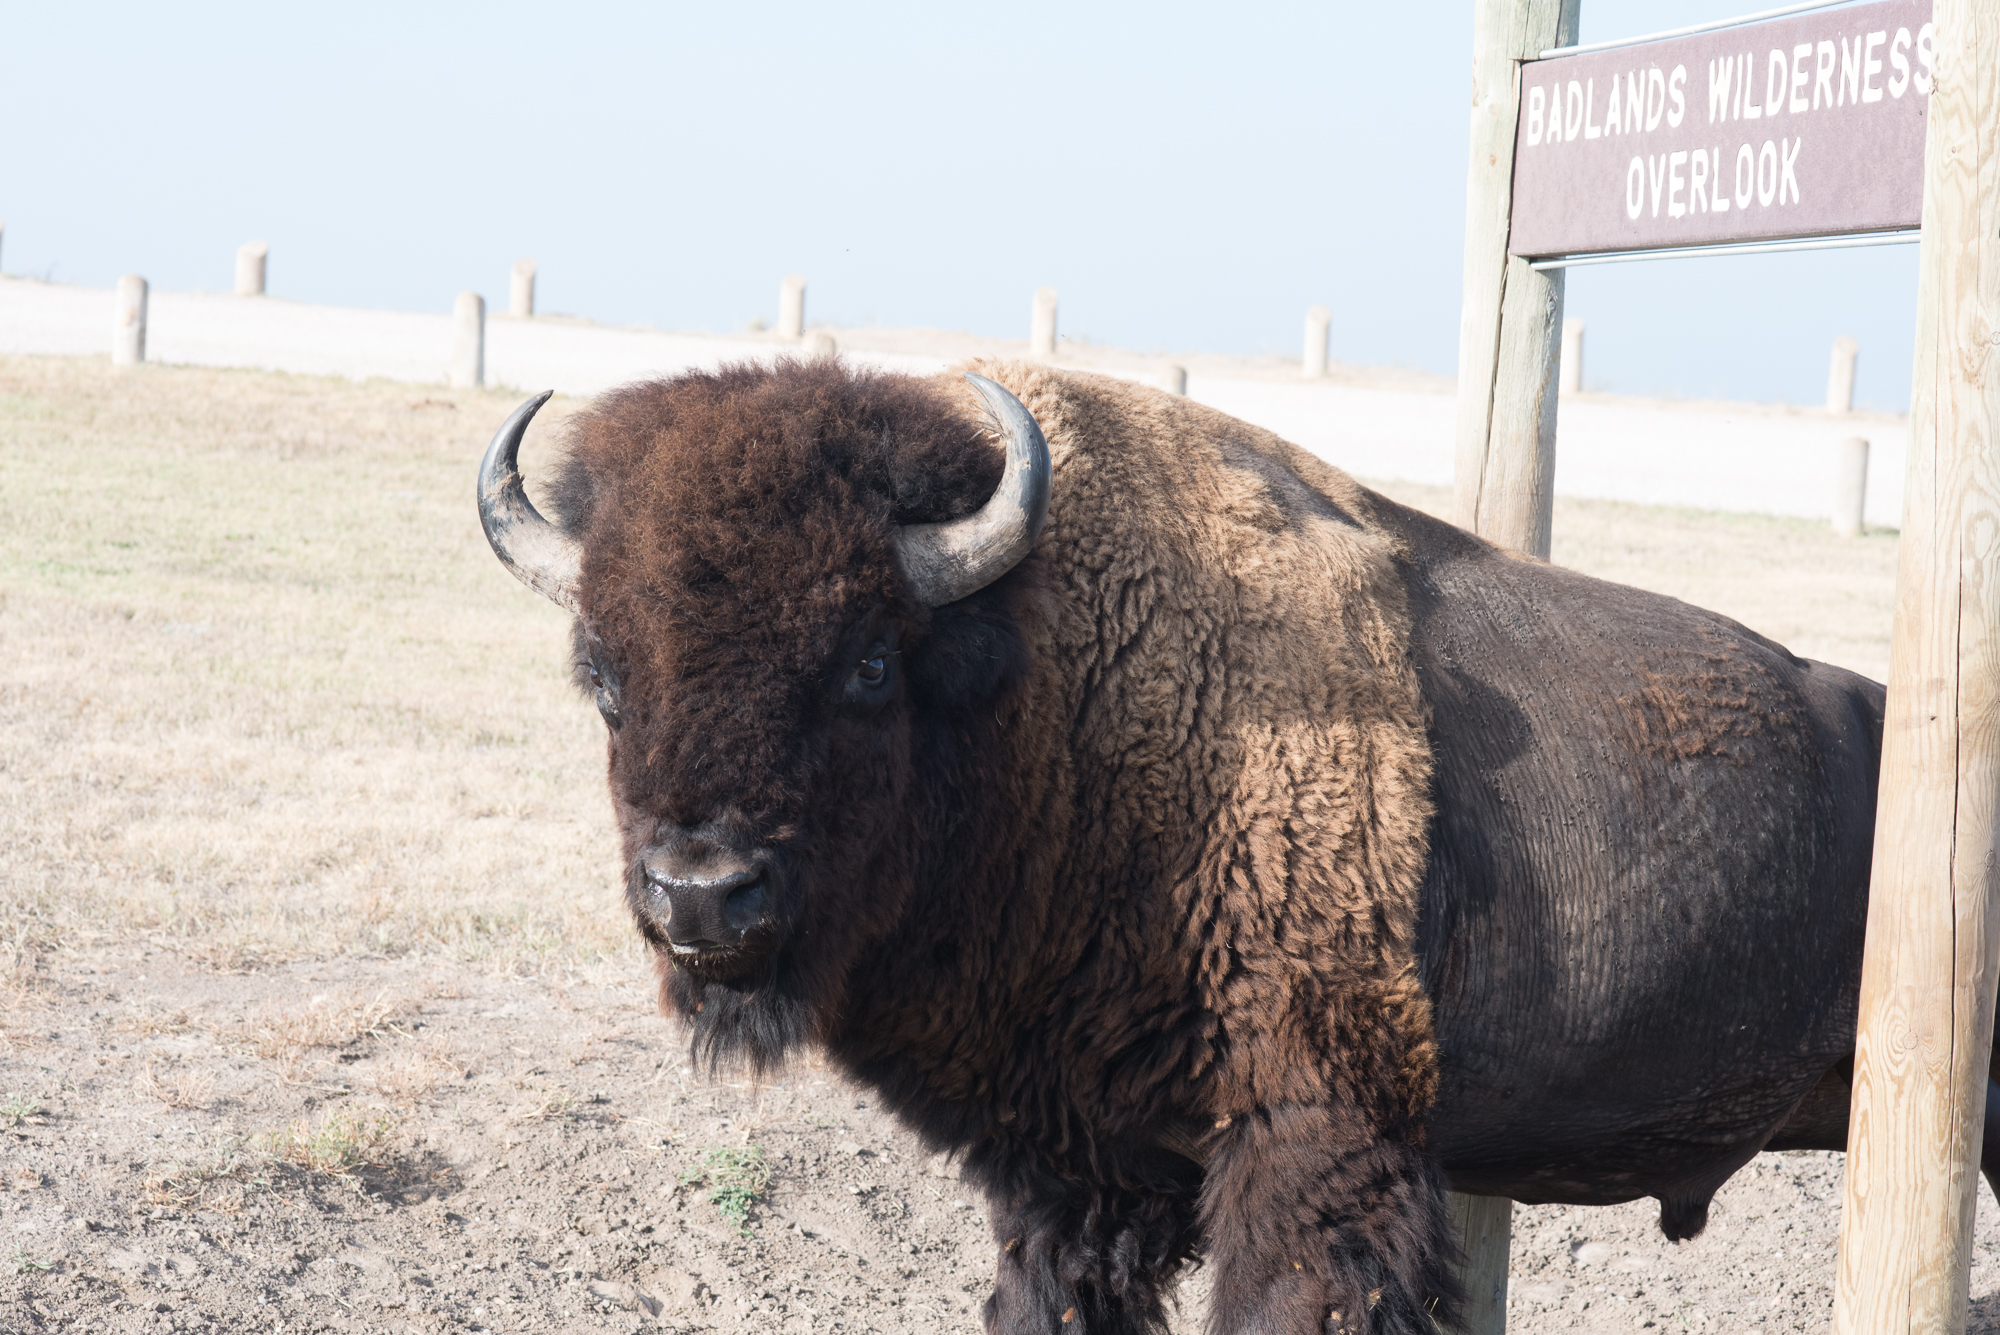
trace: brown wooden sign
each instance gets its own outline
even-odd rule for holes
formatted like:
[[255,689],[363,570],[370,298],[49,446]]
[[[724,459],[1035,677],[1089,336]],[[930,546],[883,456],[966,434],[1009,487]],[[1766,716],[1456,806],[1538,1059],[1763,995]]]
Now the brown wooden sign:
[[1525,63],[1521,71],[1509,253],[1533,257],[1811,237],[1915,227],[1920,222],[1925,128],[1933,64],[1932,0],[1884,0],[1701,34]]

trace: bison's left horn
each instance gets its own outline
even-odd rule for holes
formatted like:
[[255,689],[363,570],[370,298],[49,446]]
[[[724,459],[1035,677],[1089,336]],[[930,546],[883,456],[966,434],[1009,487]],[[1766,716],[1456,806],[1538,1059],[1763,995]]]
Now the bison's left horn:
[[542,517],[527,496],[517,464],[517,452],[529,422],[554,392],[550,390],[522,404],[504,421],[489,445],[478,473],[478,502],[483,530],[500,562],[523,583],[573,612],[578,612],[582,567],[582,545]]
[[954,602],[996,581],[1030,552],[1047,515],[1051,481],[1051,460],[1043,434],[1031,415],[1014,395],[988,378],[967,373],[966,378],[983,398],[1006,443],[1004,475],[989,501],[975,514],[943,523],[899,526],[892,537],[903,570],[920,600],[932,608]]

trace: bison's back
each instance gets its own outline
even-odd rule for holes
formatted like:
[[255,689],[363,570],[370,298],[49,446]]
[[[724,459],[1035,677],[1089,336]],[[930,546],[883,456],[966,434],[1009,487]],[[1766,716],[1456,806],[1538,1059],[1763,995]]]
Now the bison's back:
[[1442,1048],[1442,1082],[1430,1138],[1459,1187],[1531,1200],[1604,1201],[1647,1195],[1698,1202],[1747,1158],[1826,1069],[1851,1049],[1866,903],[1883,688],[1851,672],[1798,658],[1728,619],[1667,598],[1508,556],[1420,514],[1386,505],[1381,517],[1406,535],[1415,656],[1433,718],[1437,811],[1422,904],[1420,947]]

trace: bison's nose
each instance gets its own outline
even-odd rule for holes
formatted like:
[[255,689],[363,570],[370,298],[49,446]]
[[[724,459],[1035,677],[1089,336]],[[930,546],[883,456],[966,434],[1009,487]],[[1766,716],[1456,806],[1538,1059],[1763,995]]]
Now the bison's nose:
[[684,954],[738,946],[746,934],[765,922],[772,904],[763,868],[744,859],[729,857],[693,859],[662,855],[646,858],[644,868],[649,892],[655,900],[665,900],[665,933],[673,949]]

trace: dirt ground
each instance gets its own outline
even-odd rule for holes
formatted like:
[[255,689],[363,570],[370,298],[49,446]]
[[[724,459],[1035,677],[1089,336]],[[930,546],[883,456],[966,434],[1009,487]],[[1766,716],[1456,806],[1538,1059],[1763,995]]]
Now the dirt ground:
[[[94,360],[0,359],[0,945],[0,1331],[904,1331],[975,1328],[993,1263],[981,1202],[853,1087],[808,1061],[762,1086],[693,1074],[621,918],[596,719],[565,684],[562,618],[496,568],[473,521],[471,468],[507,396],[153,366],[121,377]],[[1839,1156],[1766,1155],[1724,1188],[1703,1237],[1676,1247],[1659,1237],[1650,1200],[1604,1209],[1517,1208],[1509,1318],[1514,1331],[1821,1331],[1828,1324]],[[1800,650],[1880,675],[1885,668],[1895,535],[1844,542],[1807,523],[1567,501],[1557,507],[1557,560],[1716,606]],[[2000,1330],[2000,1220],[1984,1197],[1976,1235],[1973,1330]],[[1199,1329],[1205,1284],[1198,1271],[1185,1283],[1177,1330]],[[1402,499],[1439,509],[1439,491],[1389,486]]]

